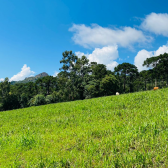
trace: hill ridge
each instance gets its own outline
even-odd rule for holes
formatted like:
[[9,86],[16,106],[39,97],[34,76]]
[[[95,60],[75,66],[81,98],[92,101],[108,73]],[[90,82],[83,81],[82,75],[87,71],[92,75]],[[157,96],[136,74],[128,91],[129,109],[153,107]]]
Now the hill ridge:
[[16,81],[11,81],[12,86],[13,85],[17,83],[23,83],[34,82],[39,78],[46,77],[44,76],[49,76],[48,73],[44,72],[43,72],[39,74],[38,74],[35,76],[30,77],[26,77],[24,80]]

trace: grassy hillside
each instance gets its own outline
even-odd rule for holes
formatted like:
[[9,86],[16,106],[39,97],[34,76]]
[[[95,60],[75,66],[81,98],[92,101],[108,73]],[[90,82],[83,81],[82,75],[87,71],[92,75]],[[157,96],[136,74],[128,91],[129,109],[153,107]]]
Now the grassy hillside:
[[168,89],[162,89],[162,90],[142,92],[116,96],[112,96],[86,100],[40,106],[4,112],[0,113],[0,167],[67,167],[148,167],[168,167]]

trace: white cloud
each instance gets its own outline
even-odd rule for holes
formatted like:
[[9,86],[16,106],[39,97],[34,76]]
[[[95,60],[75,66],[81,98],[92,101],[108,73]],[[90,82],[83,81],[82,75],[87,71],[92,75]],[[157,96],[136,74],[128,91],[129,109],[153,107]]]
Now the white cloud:
[[144,61],[148,58],[156,56],[159,56],[161,54],[168,53],[168,45],[164,45],[160,47],[159,46],[158,50],[154,51],[149,51],[142,49],[144,50],[139,51],[137,55],[135,56],[134,61],[135,67],[136,65],[139,71],[145,70],[149,69],[145,66],[144,68],[142,65]]
[[139,51],[137,55],[135,56],[134,60],[134,64],[138,69],[140,71],[149,69],[147,67],[143,66],[142,65],[144,61],[148,58],[149,58],[153,56],[153,53],[143,49],[144,50]]
[[168,53],[168,45],[164,45],[161,47],[159,47],[159,49],[155,51],[154,52],[154,56],[157,56],[161,54]]
[[0,78],[0,82],[4,81],[4,78]]
[[87,56],[82,52],[78,51],[79,52],[75,52],[75,55],[79,57],[80,59],[83,55]]
[[30,76],[36,72],[30,70],[30,67],[26,67],[28,66],[25,64],[24,65],[21,69],[21,71],[12,77],[11,76],[10,81],[15,81],[24,80],[25,78]]
[[117,65],[118,67],[118,63],[115,61],[111,62],[113,63],[107,64],[107,69],[112,70],[112,72]]
[[86,48],[92,48],[101,47],[109,45],[116,45],[116,44],[123,47],[133,47],[131,46],[135,43],[143,43],[151,41],[153,39],[150,37],[146,37],[143,33],[143,32],[134,28],[128,27],[124,27],[119,29],[115,28],[113,28],[115,29],[102,27],[96,24],[92,24],[90,27],[83,24],[73,24],[73,26],[68,30],[74,33],[72,38],[76,44],[78,44]]
[[161,13],[155,14],[157,13],[152,13],[148,15],[147,15],[143,22],[142,21],[141,27],[145,30],[152,32],[156,34],[161,35],[168,37],[168,14],[166,13]]
[[56,77],[57,76],[59,72],[55,71],[53,75],[53,77]]
[[99,64],[105,64],[107,67],[107,69],[113,70],[115,66],[119,65],[118,64],[115,60],[119,57],[118,54],[118,46],[116,45],[112,46],[108,46],[101,48],[95,48],[94,51],[90,54],[85,54],[80,52],[76,52],[74,53],[78,56],[79,54],[79,56],[84,55],[88,58],[90,62],[97,62]]
[[117,45],[113,46],[109,46],[101,48],[94,48],[96,49],[92,52],[93,53],[88,55],[88,60],[89,58],[90,62],[94,62],[94,61],[98,63],[109,64],[109,62],[114,60],[118,58],[118,49]]

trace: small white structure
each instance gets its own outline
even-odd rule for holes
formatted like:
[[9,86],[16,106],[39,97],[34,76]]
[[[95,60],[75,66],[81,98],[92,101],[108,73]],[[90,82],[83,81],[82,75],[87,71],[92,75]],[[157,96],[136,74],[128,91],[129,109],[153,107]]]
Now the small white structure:
[[116,92],[116,95],[119,95],[119,92]]

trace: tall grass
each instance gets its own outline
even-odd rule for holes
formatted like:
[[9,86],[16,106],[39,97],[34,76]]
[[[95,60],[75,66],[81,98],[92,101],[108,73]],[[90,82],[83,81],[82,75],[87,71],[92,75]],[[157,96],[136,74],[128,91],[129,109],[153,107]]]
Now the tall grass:
[[168,89],[161,89],[163,90],[141,92],[129,94],[125,94],[118,96],[113,96],[63,103],[53,104],[8,111],[0,113],[0,167],[27,167],[36,167],[45,168],[60,167],[77,167],[75,168],[84,167],[168,167]]

